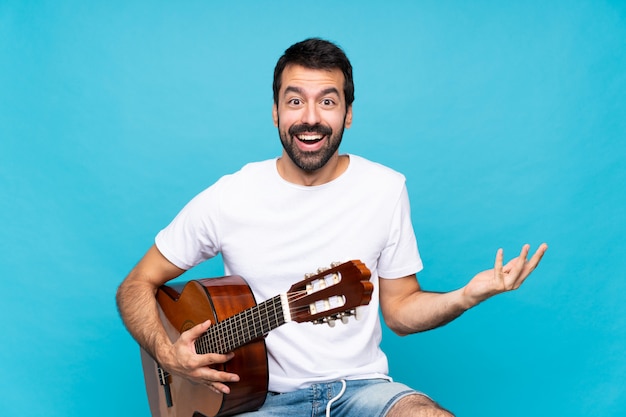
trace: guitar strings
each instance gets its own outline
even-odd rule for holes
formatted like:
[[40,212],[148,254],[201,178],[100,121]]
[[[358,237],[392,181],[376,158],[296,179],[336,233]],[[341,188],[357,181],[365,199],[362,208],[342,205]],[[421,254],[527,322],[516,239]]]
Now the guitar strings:
[[[303,291],[298,291],[290,293],[287,293],[287,298],[289,303],[301,300],[302,299],[311,294],[306,291],[302,290]],[[294,312],[296,313],[300,312],[309,311],[311,305],[302,305],[294,307],[290,307],[290,312]],[[336,297],[340,299],[344,297],[336,295],[330,297]],[[322,300],[317,300],[320,301]]]
[[277,296],[219,322],[209,328],[201,337],[196,340],[196,351],[200,353],[225,353],[231,351],[244,344],[263,336],[275,328],[285,323],[285,319],[282,309],[281,297]]
[[[280,301],[280,296],[276,296],[233,316],[214,324],[200,337],[196,341],[196,352],[201,353],[225,353],[266,334],[285,323],[285,319]],[[292,307],[291,303],[302,299],[312,293],[304,290],[286,293],[290,314],[295,317],[303,313],[311,313],[311,305],[304,305]]]

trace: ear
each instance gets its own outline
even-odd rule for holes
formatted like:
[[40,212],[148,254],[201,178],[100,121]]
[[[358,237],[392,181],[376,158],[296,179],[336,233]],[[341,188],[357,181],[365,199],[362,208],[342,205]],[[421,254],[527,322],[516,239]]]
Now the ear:
[[272,114],[273,122],[275,127],[278,127],[278,113],[277,104],[275,103],[274,102],[272,110]]
[[350,128],[350,127],[352,123],[352,105],[351,105],[347,108],[344,126],[346,128]]

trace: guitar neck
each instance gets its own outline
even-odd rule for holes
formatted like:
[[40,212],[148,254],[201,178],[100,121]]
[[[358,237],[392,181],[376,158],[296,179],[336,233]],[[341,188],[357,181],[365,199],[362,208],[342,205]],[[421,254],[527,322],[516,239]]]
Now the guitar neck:
[[245,344],[265,336],[271,331],[289,321],[289,314],[284,295],[278,295],[213,325],[200,337],[195,342],[196,352],[200,354],[213,353],[225,354]]

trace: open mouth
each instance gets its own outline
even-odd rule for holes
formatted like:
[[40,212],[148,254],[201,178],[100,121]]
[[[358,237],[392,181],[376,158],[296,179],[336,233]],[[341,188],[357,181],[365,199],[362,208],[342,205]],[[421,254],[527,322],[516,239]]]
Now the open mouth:
[[324,138],[324,135],[318,134],[300,134],[294,136],[300,141],[306,144],[314,144],[320,141]]
[[292,126],[288,132],[300,142],[307,145],[313,145],[321,141],[332,134],[332,130],[330,127],[319,124],[313,125],[300,124]]

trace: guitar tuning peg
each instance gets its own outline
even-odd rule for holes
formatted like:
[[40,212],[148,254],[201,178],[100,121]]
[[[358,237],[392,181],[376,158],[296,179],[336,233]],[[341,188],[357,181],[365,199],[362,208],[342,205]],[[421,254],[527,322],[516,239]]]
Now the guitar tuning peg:
[[306,273],[305,275],[304,273],[304,278],[307,279],[312,277],[316,274],[312,273]]
[[334,328],[336,323],[335,324],[335,319],[331,318],[330,318],[327,321],[327,325],[328,323],[329,327]]
[[355,319],[356,320],[360,320],[362,316],[361,309],[362,308],[358,307],[354,309],[352,314],[354,315]]
[[318,268],[317,272],[320,273],[322,273],[330,269],[329,267],[321,267],[319,268]]
[[343,324],[347,324],[349,321],[349,316],[347,315],[342,315],[341,318],[341,320]]
[[333,262],[330,264],[332,268],[336,267],[342,264],[341,263],[341,262],[336,261],[334,262]]

